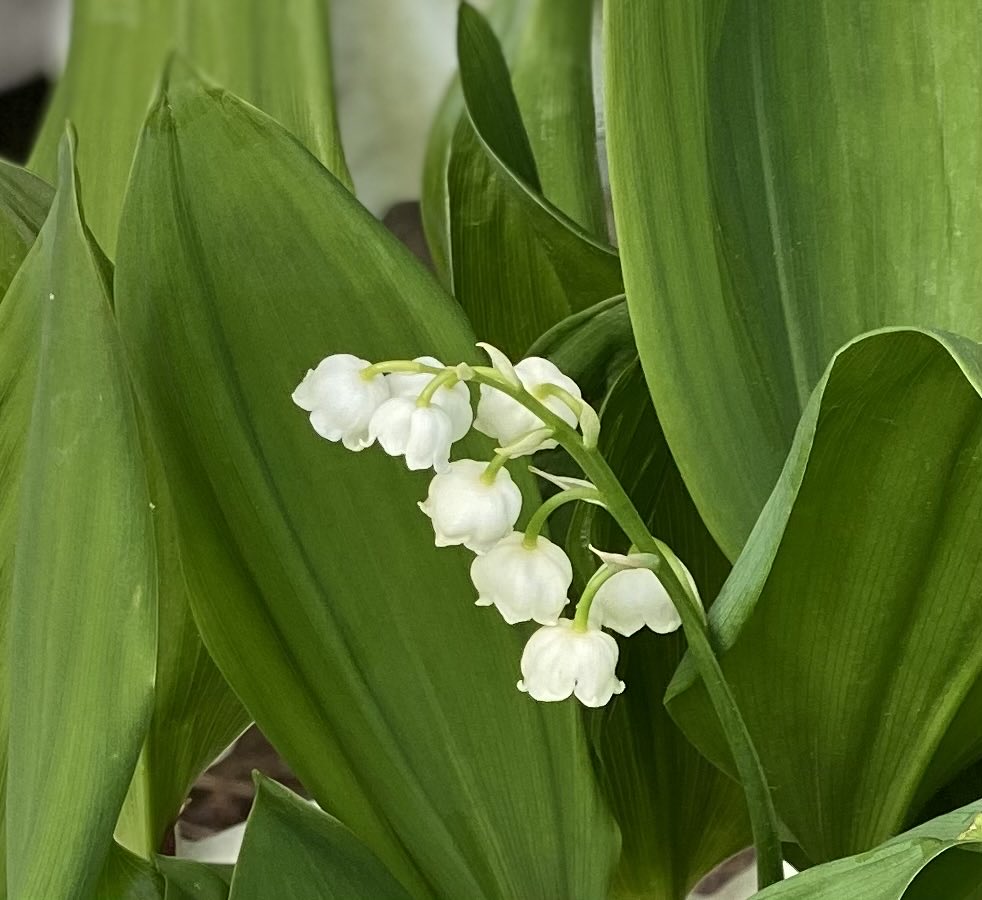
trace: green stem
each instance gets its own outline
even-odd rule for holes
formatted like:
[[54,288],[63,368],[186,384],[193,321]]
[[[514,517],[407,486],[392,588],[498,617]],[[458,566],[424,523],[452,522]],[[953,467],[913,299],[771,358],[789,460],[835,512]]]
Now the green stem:
[[509,460],[509,456],[502,454],[496,454],[492,460],[488,464],[481,476],[481,480],[489,485],[494,483],[498,472]]
[[525,546],[530,549],[535,546],[535,541],[540,534],[549,516],[561,506],[567,503],[583,500],[590,500],[594,501],[602,499],[600,492],[593,487],[584,487],[563,490],[544,501],[530,518],[525,531]]
[[372,364],[362,369],[360,373],[363,378],[370,379],[380,374],[398,373],[439,375],[447,370],[409,360],[388,360]]
[[[666,563],[657,574],[679,613],[688,644],[724,734],[746,797],[757,858],[757,876],[760,889],[783,879],[783,860],[776,812],[761,761],[718,660],[702,607]],[[607,509],[626,535],[640,551],[662,555],[656,539],[649,533],[647,526],[606,461],[596,448],[586,448],[577,432],[527,391],[502,382],[500,378],[488,378],[482,370],[475,369],[474,380],[497,389],[521,403],[554,430],[554,435],[602,495]]]
[[591,577],[587,583],[579,601],[576,605],[573,628],[578,631],[585,631],[588,625],[591,606],[596,594],[602,585],[614,575],[619,570],[603,564]]
[[459,381],[458,377],[455,369],[447,369],[432,378],[419,395],[417,399],[417,405],[423,407],[430,405],[434,396],[439,389],[443,387],[450,388]]

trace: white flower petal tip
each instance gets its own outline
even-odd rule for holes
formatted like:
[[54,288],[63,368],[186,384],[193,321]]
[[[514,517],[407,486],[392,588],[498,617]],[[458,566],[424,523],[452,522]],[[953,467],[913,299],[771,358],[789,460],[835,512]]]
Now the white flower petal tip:
[[369,424],[373,415],[384,402],[390,398],[390,387],[386,378],[380,374],[367,378],[362,373],[371,365],[368,361],[349,354],[334,354],[323,359],[314,369],[310,370],[293,392],[292,399],[296,405],[308,412],[311,425],[319,435],[332,442],[341,442],[347,449],[357,451],[371,445],[373,439],[369,434]]
[[487,482],[483,477],[489,463],[470,459],[462,459],[450,463],[446,472],[439,473],[432,479],[426,500],[419,504],[420,508],[432,521],[436,546],[449,546],[462,545],[479,554],[490,551],[496,543],[512,531],[521,511],[522,495],[506,469],[496,470],[493,481]]
[[532,547],[526,546],[524,532],[513,531],[499,541],[486,553],[477,557],[472,563],[470,571],[471,579],[480,595],[476,605],[485,606],[495,605],[508,625],[533,620],[544,625],[554,625],[568,602],[568,593],[572,580],[572,565],[565,552],[546,538],[539,536]]
[[398,396],[386,400],[376,411],[369,422],[368,437],[370,443],[377,439],[385,452],[392,456],[404,456],[408,468],[415,471],[433,468],[439,472],[448,470],[452,441],[453,423],[445,410],[435,404],[421,407],[412,397]]
[[619,569],[656,569],[661,563],[661,559],[657,554],[643,553],[620,554],[600,550],[591,544],[587,548],[606,565]]
[[589,623],[594,628],[607,628],[629,637],[645,626],[657,633],[664,634],[676,631],[681,626],[681,619],[667,592],[653,571],[646,568],[625,568],[617,572],[600,586],[590,606]]
[[595,489],[595,487],[589,480],[572,477],[557,475],[547,472],[529,464],[528,471],[564,490],[583,488]]
[[[529,435],[545,428],[545,423],[537,416],[520,403],[500,391],[486,385],[481,385],[477,413],[473,426],[506,447],[513,445]],[[565,375],[550,361],[537,357],[530,357],[522,360],[514,366],[514,372],[524,389],[534,395],[547,385],[560,388],[576,399],[581,399],[581,392],[576,383]],[[577,427],[577,415],[560,397],[546,396],[539,401],[571,427]],[[544,436],[540,444],[524,446],[520,455],[526,455],[542,450],[555,448],[558,442],[552,437]]]
[[519,378],[512,363],[502,351],[490,344],[485,342],[479,342],[475,345],[484,351],[488,356],[494,369],[501,374],[508,383],[515,387],[521,387],[522,383]]
[[605,705],[613,696],[622,692],[626,685],[616,677],[615,671],[619,652],[615,639],[598,629],[577,630],[570,619],[560,618],[556,624],[541,627],[531,637],[525,647],[521,661],[522,680],[516,686],[534,699],[544,702],[557,702],[574,695],[584,706],[597,707]]

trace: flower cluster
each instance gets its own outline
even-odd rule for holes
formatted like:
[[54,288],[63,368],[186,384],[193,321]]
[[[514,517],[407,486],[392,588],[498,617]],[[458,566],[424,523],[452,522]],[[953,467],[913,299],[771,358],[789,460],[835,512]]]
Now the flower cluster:
[[[388,455],[404,458],[409,470],[435,470],[421,510],[432,521],[437,546],[462,545],[476,554],[469,571],[477,593],[476,606],[495,607],[509,625],[533,620],[541,626],[528,641],[522,656],[520,689],[539,701],[558,701],[574,696],[587,706],[600,707],[625,688],[615,673],[619,646],[605,628],[628,637],[645,626],[658,633],[674,632],[681,624],[676,608],[653,570],[660,561],[648,553],[612,554],[596,551],[602,563],[584,590],[573,618],[563,618],[574,573],[567,553],[540,533],[551,511],[566,502],[577,500],[604,505],[604,497],[589,481],[554,476],[529,468],[557,485],[561,491],[538,509],[524,531],[515,530],[523,499],[504,463],[558,445],[557,429],[576,435],[587,447],[595,446],[600,424],[595,412],[582,398],[579,387],[548,360],[531,356],[514,365],[496,348],[481,343],[491,359],[492,367],[446,366],[433,357],[373,363],[349,354],[330,355],[309,371],[293,393],[293,401],[307,412],[317,434],[357,452],[377,442]],[[450,459],[452,446],[474,428],[499,443],[493,460]],[[480,384],[476,416],[472,410],[469,380]]]

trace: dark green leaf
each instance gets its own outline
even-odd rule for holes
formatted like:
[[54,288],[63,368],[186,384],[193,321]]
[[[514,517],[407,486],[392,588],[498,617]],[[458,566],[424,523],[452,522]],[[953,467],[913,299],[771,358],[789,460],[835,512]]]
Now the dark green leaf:
[[[129,852],[117,844],[113,844],[110,850],[93,896],[93,900],[165,900],[163,889],[163,879],[149,862]],[[78,896],[70,893],[63,896]]]
[[279,900],[349,900],[356,897],[377,900],[409,900],[410,896],[378,859],[352,832],[334,818],[316,809],[276,783],[259,777],[255,802],[249,818],[232,885],[231,900],[264,900],[275,897]]
[[[982,870],[982,800],[926,823],[867,852],[817,866],[755,894],[754,900],[896,900],[914,900],[975,900],[978,896],[978,880]],[[924,888],[937,892],[923,893]]]
[[[350,352],[377,359],[433,353],[448,360],[473,358],[473,337],[455,304],[351,196],[274,122],[223,92],[188,84],[170,87],[153,109],[142,140],[125,211],[117,274],[118,311],[175,496],[183,559],[198,625],[213,656],[238,694],[320,804],[351,828],[414,894],[452,897],[521,894],[593,897],[604,892],[616,850],[616,832],[597,794],[576,709],[536,705],[514,689],[523,634],[472,607],[466,553],[435,549],[429,524],[414,508],[426,490],[425,479],[375,450],[355,455],[319,440],[289,396],[306,369],[331,352]],[[465,441],[461,453],[490,453],[488,441]]]
[[[949,335],[890,329],[858,340],[839,352],[809,404],[778,485],[710,614],[724,668],[763,760],[779,813],[808,857],[817,862],[868,849],[900,831],[933,793],[982,754],[981,650],[975,637],[982,625],[982,411],[979,345]],[[669,692],[670,710],[695,743],[721,766],[729,761],[702,687],[686,659]]]
[[[163,900],[227,900],[233,872],[232,867],[200,863],[195,861],[170,857],[157,857],[157,866],[166,879],[166,892]],[[279,900],[282,895],[274,891],[267,896]]]
[[0,298],[1,300],[27,252],[32,245],[47,215],[54,193],[53,189],[45,182],[20,167],[0,160]]

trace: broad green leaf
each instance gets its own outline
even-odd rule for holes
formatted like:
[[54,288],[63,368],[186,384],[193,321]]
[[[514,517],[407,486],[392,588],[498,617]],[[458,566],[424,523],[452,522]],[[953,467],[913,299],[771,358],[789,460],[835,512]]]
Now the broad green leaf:
[[119,841],[148,859],[160,848],[168,829],[172,827],[196,778],[248,725],[251,720],[202,645],[192,614],[180,558],[174,501],[166,482],[159,454],[145,421],[142,428],[149,490],[153,506],[158,574],[158,646],[153,713],[146,739],[116,834]]
[[976,247],[982,234],[982,143],[975,86],[982,66],[982,52],[973,36],[980,10],[979,3],[883,2],[866,5],[826,0],[804,3],[704,0],[684,4],[613,0],[605,5],[606,123],[613,202],[628,299],[648,383],[674,455],[707,525],[731,559],[736,557],[776,482],[805,403],[837,348],[862,332],[889,325],[934,327],[982,339]]
[[513,78],[515,92],[536,163],[542,192],[557,208],[598,240],[606,241],[608,236],[606,212],[597,153],[597,127],[593,88],[592,45],[595,4],[592,0],[536,0],[531,5],[515,58]]
[[108,857],[93,895],[93,900],[165,900],[163,879],[150,862],[126,850],[118,844],[113,844],[109,851]]
[[108,265],[83,224],[69,138],[64,139],[60,156],[58,187],[52,210],[3,307],[40,306],[36,386],[24,460],[10,605],[8,781],[6,817],[8,840],[7,890],[10,897],[84,897],[94,888],[111,844],[111,834],[150,719],[156,644],[156,576],[150,503],[134,405],[110,304]]
[[[622,642],[618,672],[628,687],[616,703],[601,711],[585,711],[585,720],[592,740],[598,773],[624,837],[617,885],[619,897],[685,898],[695,883],[715,865],[751,842],[742,788],[699,754],[669,716],[661,700],[686,647],[683,634],[657,635],[646,629]],[[702,523],[669,452],[647,393],[643,374],[636,359],[615,382],[601,412],[601,448],[654,535],[667,543],[684,560],[706,600],[715,597],[731,568]],[[608,515],[585,503],[574,513],[569,549],[574,558],[590,558],[585,544],[626,553],[626,542]],[[593,558],[589,572],[597,567]]]
[[461,83],[468,117],[461,120],[454,135],[446,172],[453,290],[481,337],[513,356],[522,356],[534,340],[563,317],[623,291],[616,252],[588,236],[541,195],[536,167],[513,92],[504,54],[491,27],[479,13],[465,3],[460,8],[458,38]]
[[74,0],[72,34],[67,67],[56,88],[29,166],[44,177],[52,177],[56,166],[56,145],[66,117],[74,120],[83,139],[78,166],[90,196],[88,221],[110,256],[114,256],[120,210],[138,134],[167,58],[176,50],[188,55],[196,65],[282,122],[327,166],[348,183],[334,112],[326,3],[321,0],[300,0],[271,4],[265,0]]
[[[839,352],[810,401],[780,480],[710,614],[727,676],[764,763],[778,812],[809,859],[818,862],[866,850],[899,832],[935,792],[982,755],[982,646],[975,638],[982,624],[982,398],[982,348],[955,335],[888,329],[857,340]],[[722,767],[729,762],[701,684],[685,659],[668,693],[669,709],[698,747]]]
[[[472,608],[467,553],[434,548],[429,523],[414,509],[427,481],[374,449],[356,455],[318,439],[289,396],[306,369],[331,352],[350,352],[374,359],[434,354],[448,360],[474,358],[473,337],[456,306],[417,263],[281,127],[232,96],[192,83],[169,86],[147,120],[125,209],[117,275],[117,309],[175,497],[182,556],[197,622],[210,652],[237,693],[322,807],[339,817],[416,896],[602,895],[616,852],[616,831],[597,794],[576,709],[538,705],[514,690],[524,633]],[[460,454],[489,454],[490,443],[475,438],[462,444]]]
[[47,215],[54,192],[48,184],[20,167],[0,160],[0,299],[2,299],[17,270],[35,239]]
[[[170,857],[157,857],[157,866],[166,879],[166,888],[164,900],[227,900],[232,876],[232,867],[200,863],[195,861]],[[274,891],[267,896],[278,899],[282,895]]]
[[[978,897],[979,878],[982,873],[982,800],[969,805],[923,824],[867,852],[837,860],[810,869],[755,894],[754,900],[897,900],[912,900],[973,900]],[[921,893],[922,887],[938,888],[939,893]]]
[[233,880],[230,900],[266,900],[271,897],[287,900],[348,900],[352,898],[371,898],[375,900],[409,900],[410,896],[373,853],[342,823],[313,807],[273,781],[258,777],[257,794],[248,822]]

